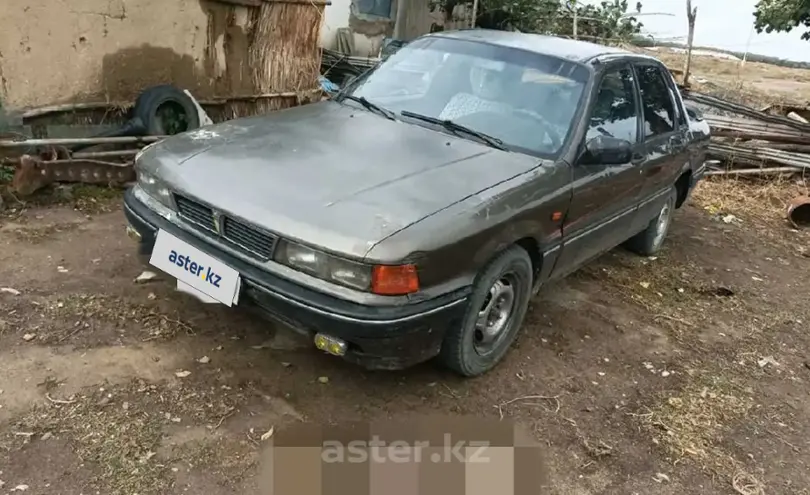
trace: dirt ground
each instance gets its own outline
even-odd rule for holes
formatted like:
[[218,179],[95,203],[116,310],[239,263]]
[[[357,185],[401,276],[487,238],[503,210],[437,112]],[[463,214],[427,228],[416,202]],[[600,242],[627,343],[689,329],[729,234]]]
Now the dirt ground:
[[665,250],[656,258],[641,258],[618,248],[535,298],[519,342],[500,367],[484,377],[465,381],[429,363],[404,372],[368,372],[325,355],[250,314],[203,304],[173,290],[171,280],[133,281],[143,270],[126,235],[118,194],[74,193],[56,204],[21,206],[10,201],[0,224],[0,494],[25,489],[25,494],[245,494],[254,491],[262,433],[298,422],[326,423],[437,414],[512,418],[548,445],[549,494],[810,493],[810,335],[807,331],[810,318],[810,234],[792,230],[782,218],[784,200],[807,189],[802,184],[762,185],[740,182],[708,181],[678,214]]

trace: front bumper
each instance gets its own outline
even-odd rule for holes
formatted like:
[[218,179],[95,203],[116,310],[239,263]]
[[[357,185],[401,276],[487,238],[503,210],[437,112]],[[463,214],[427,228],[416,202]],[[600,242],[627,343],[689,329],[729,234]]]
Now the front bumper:
[[445,332],[449,325],[459,323],[466,309],[469,289],[450,293],[428,301],[396,306],[367,306],[334,297],[297,284],[261,269],[238,258],[199,237],[176,226],[154,212],[135,197],[131,189],[124,195],[124,211],[129,223],[128,234],[139,242],[139,254],[146,256],[151,254],[158,230],[163,230],[228,264],[239,272],[242,278],[242,292],[239,300],[255,306],[265,315],[309,336],[320,333],[339,338],[349,344],[344,358],[370,369],[401,369],[427,360],[438,354]]

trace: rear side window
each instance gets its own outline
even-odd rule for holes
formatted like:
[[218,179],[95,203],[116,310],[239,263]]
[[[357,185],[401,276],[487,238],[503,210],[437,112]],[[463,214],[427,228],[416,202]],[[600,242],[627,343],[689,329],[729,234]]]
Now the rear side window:
[[655,66],[644,65],[637,68],[642,100],[645,139],[674,131],[676,124],[676,116],[670,91],[659,68]]
[[636,105],[633,72],[627,67],[608,70],[604,76],[600,84],[595,103],[590,119],[586,139],[589,140],[601,135],[627,140],[632,143],[637,143],[638,127],[638,114]]

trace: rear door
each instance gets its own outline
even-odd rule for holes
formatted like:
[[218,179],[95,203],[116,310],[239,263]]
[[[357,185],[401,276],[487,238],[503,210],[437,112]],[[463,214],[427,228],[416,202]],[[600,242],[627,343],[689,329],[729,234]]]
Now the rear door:
[[644,181],[638,213],[633,226],[633,233],[643,230],[658,213],[664,203],[682,168],[689,161],[687,136],[688,132],[688,121],[680,103],[675,95],[671,77],[659,63],[652,61],[641,61],[633,63],[641,96],[643,139],[641,170]]
[[573,165],[573,197],[563,230],[563,249],[555,271],[555,276],[571,272],[590,259],[618,245],[629,237],[643,183],[637,161],[643,156],[641,152],[639,99],[637,94],[634,71],[628,63],[614,63],[604,68],[588,113],[588,128],[580,148],[592,138],[602,135],[628,140],[634,147],[633,161],[617,165]]

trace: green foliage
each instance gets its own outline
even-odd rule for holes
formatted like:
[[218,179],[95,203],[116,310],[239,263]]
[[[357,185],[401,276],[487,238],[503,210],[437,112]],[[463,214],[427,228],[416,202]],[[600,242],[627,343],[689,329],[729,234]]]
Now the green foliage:
[[[577,22],[577,36],[582,39],[598,41],[627,41],[640,32],[642,25],[636,18],[628,14],[629,5],[627,0],[603,0],[599,5],[582,5],[571,0],[479,0],[479,5],[476,26],[495,29],[516,29],[523,32],[530,32],[573,37],[574,14],[576,10]],[[448,18],[455,6],[463,4],[470,5],[473,0],[436,0],[436,6],[444,11]],[[635,12],[640,12],[642,6],[640,2],[635,5]]]
[[7,183],[11,182],[13,178],[15,169],[11,166],[4,165],[0,165],[0,184]]
[[801,25],[808,29],[801,37],[805,40],[810,40],[810,0],[761,0],[756,4],[755,17],[755,27],[758,33],[765,32],[769,33],[774,32],[790,32],[792,29]]

